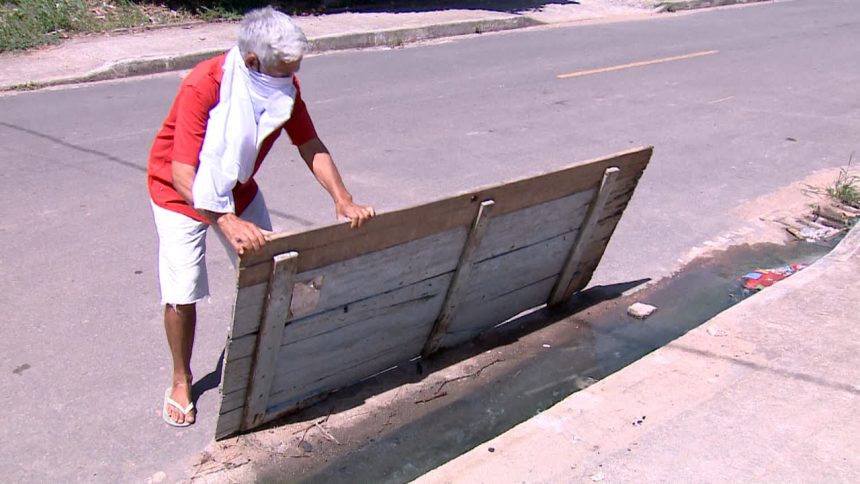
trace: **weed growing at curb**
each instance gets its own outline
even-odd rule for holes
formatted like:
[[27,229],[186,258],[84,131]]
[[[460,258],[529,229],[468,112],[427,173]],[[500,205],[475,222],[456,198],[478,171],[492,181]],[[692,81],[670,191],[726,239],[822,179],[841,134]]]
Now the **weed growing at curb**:
[[860,176],[851,174],[850,169],[853,158],[853,152],[846,167],[840,168],[840,172],[832,186],[826,188],[826,192],[830,197],[839,202],[856,208],[860,208]]
[[28,83],[17,84],[10,87],[9,88],[10,91],[20,91],[22,92],[35,90],[41,87],[37,84],[32,82],[26,82]]

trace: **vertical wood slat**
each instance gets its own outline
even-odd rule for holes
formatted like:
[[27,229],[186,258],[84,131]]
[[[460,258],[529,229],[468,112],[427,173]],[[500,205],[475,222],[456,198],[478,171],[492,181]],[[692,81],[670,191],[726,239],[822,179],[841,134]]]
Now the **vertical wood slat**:
[[457,311],[459,303],[465,292],[479,245],[495,204],[494,200],[485,200],[480,205],[463,249],[457,268],[450,284],[442,310],[433,328],[422,352],[422,357],[426,357],[438,350],[445,334]]
[[253,367],[247,391],[245,410],[242,420],[242,429],[253,428],[265,420],[267,404],[277,365],[277,359],[283,332],[289,313],[293,289],[293,283],[297,268],[298,252],[288,252],[273,257],[273,267],[269,281],[266,302],[258,335]]
[[568,289],[573,278],[580,265],[580,260],[585,249],[591,240],[593,231],[613,190],[620,171],[619,167],[610,167],[605,170],[600,187],[573,244],[570,254],[561,272],[547,304],[553,306],[558,304],[570,296]]

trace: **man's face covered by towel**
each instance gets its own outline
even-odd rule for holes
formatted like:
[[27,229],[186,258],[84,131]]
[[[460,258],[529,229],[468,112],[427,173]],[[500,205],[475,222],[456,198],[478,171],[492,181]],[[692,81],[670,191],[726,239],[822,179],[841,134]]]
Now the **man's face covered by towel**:
[[258,73],[265,77],[280,78],[290,78],[299,70],[302,59],[291,62],[280,61],[273,65],[267,66],[263,66],[255,53],[248,53],[244,58],[246,65],[250,73]]
[[258,123],[263,111],[270,107],[269,101],[277,92],[286,93],[293,91],[293,75],[299,70],[302,58],[291,62],[279,61],[270,65],[264,65],[254,52],[250,52],[243,57],[249,82],[248,86],[253,106],[255,118]]

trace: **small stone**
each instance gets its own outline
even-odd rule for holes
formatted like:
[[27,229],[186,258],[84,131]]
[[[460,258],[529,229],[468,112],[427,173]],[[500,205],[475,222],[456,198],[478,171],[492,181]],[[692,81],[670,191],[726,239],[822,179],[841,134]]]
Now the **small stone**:
[[494,447],[490,447],[489,446],[488,451],[491,453],[495,452],[495,448]]
[[304,440],[302,440],[298,445],[298,446],[302,451],[307,452],[312,452],[313,450],[313,446],[308,442]]
[[638,302],[628,307],[627,312],[629,316],[639,319],[644,319],[648,317],[655,312],[657,308],[654,306]]
[[542,344],[543,348],[551,348],[551,345],[547,344],[543,344],[543,346]]
[[598,472],[591,476],[591,480],[595,482],[599,482],[603,480],[604,480],[605,476],[604,476],[603,472]]
[[710,325],[706,330],[706,332],[710,335],[714,337],[722,337],[727,336],[727,333],[718,327],[714,325]]
[[149,482],[154,483],[159,483],[163,482],[166,478],[167,476],[165,472],[161,471],[159,471],[152,475],[149,481]]

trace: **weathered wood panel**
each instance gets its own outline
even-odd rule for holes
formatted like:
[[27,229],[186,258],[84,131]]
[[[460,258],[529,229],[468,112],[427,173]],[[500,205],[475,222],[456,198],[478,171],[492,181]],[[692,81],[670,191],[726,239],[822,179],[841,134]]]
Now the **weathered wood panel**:
[[238,409],[242,410],[244,407],[246,399],[246,392],[243,388],[242,390],[222,394],[221,403],[220,414],[225,414],[234,410]]
[[443,294],[450,282],[452,272],[421,281],[405,287],[382,293],[372,297],[334,308],[328,311],[291,322],[284,334],[281,344],[284,346],[297,343],[307,339],[325,335],[337,331],[349,325],[366,320],[390,309],[420,301],[434,299]]
[[231,333],[231,339],[235,340],[244,336],[254,334],[258,332],[264,304],[268,289],[268,281],[263,282],[252,286],[238,288],[236,301],[234,305],[234,312],[233,323]]
[[434,352],[439,348],[439,344],[447,331],[449,325],[455,316],[469,282],[472,269],[478,253],[478,248],[492,213],[495,202],[490,199],[481,203],[460,256],[458,264],[448,288],[442,309],[438,316],[422,351],[422,355],[428,355]]
[[577,229],[595,193],[592,188],[565,197],[493,218],[487,228],[476,255],[478,262],[567,233]]
[[[269,408],[270,418],[275,418],[289,411],[301,408],[303,402],[316,400],[318,396],[358,382],[365,378],[408,361],[418,355],[427,337],[426,333],[416,331],[416,336],[411,340],[405,341],[401,344],[389,347],[380,347],[378,352],[366,360],[351,367],[346,367],[336,373],[308,383],[299,388],[291,388],[280,393],[274,393],[270,396],[271,402],[280,402]],[[287,396],[288,393],[295,396]]]
[[[386,249],[298,274],[295,279],[297,286],[314,282],[317,300],[309,304],[301,300],[302,296],[307,297],[307,293],[296,296],[292,306],[293,318],[300,318],[373,295],[376,287],[366,281],[382,277],[390,281],[392,287],[406,286],[420,280],[429,278],[455,269],[458,254],[465,240],[467,228],[461,227]],[[257,297],[253,299],[249,295],[241,312],[237,311],[236,324],[241,326],[240,335],[254,333],[258,330],[250,321],[255,315],[259,322],[265,297]],[[262,286],[264,295],[266,283],[239,290],[252,289],[254,297]],[[394,260],[404,260],[405,264],[397,266],[388,263]]]
[[249,428],[262,423],[265,417],[267,404],[273,379],[274,379],[281,339],[285,323],[289,315],[293,291],[292,289],[298,255],[295,251],[274,256],[273,272],[270,279],[265,309],[264,309],[256,346],[247,394],[245,412],[243,418],[243,426]]
[[574,243],[564,265],[548,302],[549,305],[557,305],[569,295],[567,291],[574,274],[580,274],[579,268],[583,254],[591,242],[593,234],[598,223],[602,219],[605,207],[613,194],[620,169],[616,167],[610,167],[605,171],[599,188],[594,200],[590,205],[585,219],[583,220]]
[[[222,382],[222,405],[216,435],[221,438],[312,403],[324,395],[423,353],[462,342],[522,312],[548,302],[555,286],[564,297],[586,285],[651,155],[650,147],[571,166],[558,171],[473,191],[408,209],[382,214],[361,230],[351,230],[346,223],[301,233],[275,235],[260,253],[245,255],[240,262],[237,296]],[[278,317],[266,317],[266,300],[273,297],[269,282],[274,257],[290,251],[299,252],[293,282],[277,291],[282,299],[291,299],[288,312],[278,311]],[[275,369],[264,393],[252,378],[260,364]],[[600,192],[605,171],[616,166],[615,186]],[[589,213],[591,234],[580,235]],[[558,277],[572,255],[576,258],[562,278]],[[493,210],[477,217],[479,208]]]
[[631,173],[643,171],[650,158],[651,148],[627,151],[612,157],[575,164],[563,169],[516,181],[485,188],[411,208],[384,214],[372,222],[366,230],[351,230],[348,224],[335,225],[300,233],[277,235],[258,253],[245,255],[240,262],[239,287],[265,282],[271,270],[271,259],[274,255],[292,250],[302,253],[298,271],[302,272],[335,262],[397,245],[456,227],[467,226],[472,220],[475,210],[469,206],[484,200],[496,200],[494,211],[496,216],[563,197],[596,186],[606,168],[619,165]]
[[221,413],[216,424],[215,437],[218,440],[229,437],[237,432],[241,429],[241,425],[244,406],[230,411]]
[[[426,339],[441,309],[447,284],[451,276],[445,274],[444,285],[439,280],[435,286],[440,289],[417,298],[407,299],[374,311],[358,311],[346,320],[340,319],[342,312],[336,311],[312,318],[304,326],[321,326],[325,328],[336,326],[336,330],[325,331],[281,346],[278,364],[278,375],[274,383],[273,392],[278,392],[290,388],[301,388],[307,383],[322,379],[337,373],[344,368],[349,368],[375,358],[381,348],[392,348],[404,345],[418,335],[422,335]],[[420,354],[422,346],[403,349],[413,356]],[[286,340],[292,339],[290,324],[284,334]]]
[[234,339],[230,343],[230,352],[226,357],[227,361],[231,361],[242,358],[248,357],[252,355],[256,346],[257,340],[257,334],[253,333]]
[[[464,309],[451,324],[448,331],[449,335],[475,334],[481,330],[491,327],[524,310],[541,304],[547,301],[552,285],[538,291],[534,285],[551,279],[553,283],[572,246],[577,232],[570,232],[487,260],[477,265],[474,270],[471,287],[463,302]],[[443,345],[449,347],[464,340],[458,337],[446,337]],[[526,291],[520,291],[524,288],[531,288]]]
[[480,333],[505,321],[519,314],[525,310],[539,306],[546,302],[557,278],[554,275],[511,292],[502,294],[486,301],[482,304],[465,306],[459,318],[457,326],[451,328],[442,343],[443,348],[453,347],[472,339]]
[[249,357],[238,359],[228,362],[225,365],[222,377],[221,390],[222,395],[240,391],[245,392],[251,372],[252,362],[252,357]]
[[485,301],[551,276],[558,274],[566,256],[569,252],[577,232],[569,232],[535,244],[517,249],[481,262],[474,268],[472,282],[464,300],[464,305],[480,305]]
[[460,227],[427,237],[379,251],[374,252],[299,274],[296,279],[300,282],[317,279],[321,281],[319,285],[319,300],[315,307],[306,307],[304,314],[294,314],[295,319],[322,312],[376,295],[382,290],[393,290],[455,270],[460,252],[465,241],[467,231],[465,227]]

